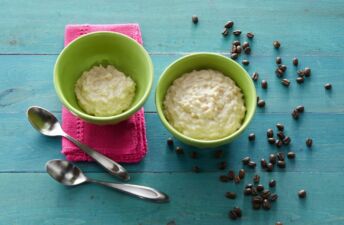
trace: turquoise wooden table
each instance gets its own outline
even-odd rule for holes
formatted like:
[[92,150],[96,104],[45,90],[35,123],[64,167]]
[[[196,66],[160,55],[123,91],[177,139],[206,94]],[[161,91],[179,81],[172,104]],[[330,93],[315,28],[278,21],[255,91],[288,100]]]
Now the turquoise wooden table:
[[[2,0],[0,10],[0,142],[0,221],[0,225],[75,224],[157,225],[166,224],[190,225],[215,224],[275,224],[276,220],[288,224],[344,224],[344,180],[344,99],[344,2],[340,0],[317,1],[303,0],[277,1],[273,0],[237,1],[230,0],[208,1],[161,1],[157,0],[147,1],[90,1],[46,1]],[[224,147],[225,155],[223,159],[215,159],[211,150],[196,150],[200,155],[200,159],[191,159],[188,154],[193,148],[175,142],[186,149],[186,154],[178,156],[166,147],[166,140],[170,135],[161,124],[155,111],[153,99],[154,91],[145,105],[149,151],[144,161],[136,165],[125,165],[132,174],[132,182],[152,186],[169,194],[171,198],[170,204],[156,204],[129,197],[105,188],[93,185],[86,185],[75,188],[67,188],[56,183],[45,173],[44,164],[49,159],[62,158],[60,139],[51,139],[43,137],[33,130],[26,119],[25,112],[29,105],[38,105],[50,109],[60,118],[60,104],[53,89],[52,76],[53,66],[57,56],[63,47],[64,25],[71,23],[118,23],[139,22],[143,33],[144,45],[151,55],[155,69],[155,85],[163,69],[176,59],[191,52],[206,51],[222,53],[228,56],[232,35],[227,38],[221,36],[222,26],[228,20],[234,20],[236,29],[255,32],[250,65],[246,67],[249,73],[256,71],[270,83],[267,91],[257,85],[257,94],[267,101],[266,109],[258,109],[254,119],[247,131],[236,141]],[[265,136],[266,129],[274,126],[278,122],[283,122],[292,140],[291,148],[297,155],[294,163],[288,163],[286,169],[276,169],[271,173],[263,172],[259,166],[254,170],[247,170],[245,181],[238,185],[219,182],[218,177],[225,172],[217,170],[217,164],[224,159],[228,164],[228,168],[238,170],[243,167],[240,161],[244,156],[250,156],[256,161],[277,150],[267,144]],[[253,174],[260,174],[264,186],[273,177],[277,182],[276,191],[280,197],[270,211],[252,211],[249,199],[241,194],[244,183],[249,183]],[[281,56],[288,68],[286,76],[293,81],[289,88],[283,88],[274,74],[274,60],[277,55]],[[295,83],[296,69],[290,64],[294,55],[300,59],[300,67],[312,67],[312,76],[302,86]],[[93,164],[79,164],[90,177],[115,180]],[[228,219],[227,213],[234,205],[243,209],[243,217],[235,222]],[[293,120],[289,113],[299,104],[305,104],[306,111],[298,121]],[[228,191],[236,191],[239,197],[234,200],[225,199],[224,193]],[[298,199],[297,192],[300,188],[308,191],[308,197],[302,201]],[[278,52],[273,49],[271,42],[277,38],[283,45]],[[249,143],[246,136],[251,132],[255,132],[257,137],[255,143]],[[305,145],[306,137],[312,137],[315,142],[310,150]],[[199,15],[199,23],[196,27],[190,22],[193,14]],[[328,82],[333,84],[333,91],[325,91],[323,85]],[[196,164],[203,172],[195,174],[191,169]]]

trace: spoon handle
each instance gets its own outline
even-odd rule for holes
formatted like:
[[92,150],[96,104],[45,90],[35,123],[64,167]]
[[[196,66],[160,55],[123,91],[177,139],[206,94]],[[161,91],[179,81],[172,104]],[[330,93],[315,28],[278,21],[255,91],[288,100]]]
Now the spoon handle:
[[111,159],[100,153],[89,147],[88,146],[81,143],[72,137],[65,133],[64,132],[63,136],[72,142],[98,163],[111,174],[124,180],[129,180],[130,178],[129,174],[128,173],[125,168]]
[[170,201],[169,200],[169,196],[164,193],[158,191],[152,188],[144,186],[128,184],[119,184],[106,182],[90,179],[86,181],[90,182],[103,185],[117,190],[143,199],[151,200],[152,201],[161,203]]

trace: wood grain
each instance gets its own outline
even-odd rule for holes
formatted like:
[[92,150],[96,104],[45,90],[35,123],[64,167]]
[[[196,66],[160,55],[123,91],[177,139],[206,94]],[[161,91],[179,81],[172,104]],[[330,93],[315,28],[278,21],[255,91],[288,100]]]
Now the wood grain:
[[[37,0],[28,2],[24,0],[11,1],[4,0],[0,9],[0,14],[4,15],[0,23],[2,34],[0,38],[0,53],[56,54],[62,49],[64,25],[71,23],[126,23],[135,22],[139,23],[142,29],[145,46],[150,52],[182,52],[205,51],[228,52],[229,44],[233,39],[233,35],[229,38],[223,39],[221,34],[224,23],[228,20],[234,20],[236,29],[241,29],[244,33],[252,31],[256,34],[255,41],[261,43],[254,47],[254,54],[261,55],[274,55],[275,52],[272,47],[273,40],[277,39],[281,40],[283,53],[291,56],[298,55],[343,55],[344,44],[341,40],[344,33],[343,29],[338,29],[344,22],[343,12],[344,2],[340,0],[324,1],[301,1],[295,0],[279,2],[272,0],[262,1],[258,0],[230,1],[226,0],[214,1],[198,1],[194,0],[186,1],[181,0],[165,2],[157,0],[152,0],[148,2],[137,0],[125,2],[121,1],[114,2],[109,0],[95,1],[87,0],[82,2],[74,1],[66,2],[62,1],[44,2]],[[191,21],[191,17],[194,13],[199,16],[199,23],[195,27]]]
[[[33,225],[41,224],[72,225],[98,224],[137,225],[186,224],[206,225],[211,224],[254,224],[259,225],[274,224],[279,220],[286,224],[344,224],[342,209],[344,183],[342,179],[343,175],[344,121],[344,44],[342,40],[344,35],[344,2],[340,0],[303,1],[246,0],[238,1],[230,0],[206,1],[186,0],[164,1],[154,0],[112,1],[108,0],[94,1],[46,1],[2,0],[0,10],[1,17],[0,54],[0,159],[0,224]],[[52,181],[44,171],[44,163],[51,158],[64,158],[60,153],[60,139],[43,137],[32,129],[25,117],[26,108],[31,105],[40,105],[51,110],[60,118],[60,105],[53,88],[52,78],[54,62],[63,47],[64,25],[72,23],[127,23],[138,22],[142,29],[145,48],[149,51],[154,64],[155,78],[151,95],[145,105],[149,151],[144,161],[135,165],[125,165],[132,174],[134,183],[152,186],[168,193],[171,198],[170,204],[155,204],[128,197],[108,189],[92,185],[73,188],[66,188]],[[223,159],[214,159],[212,149],[197,150],[175,141],[186,150],[186,155],[178,156],[166,146],[165,139],[171,135],[162,126],[155,111],[153,96],[157,81],[164,68],[179,57],[192,52],[207,51],[222,53],[228,56],[230,45],[234,39],[233,35],[223,39],[221,32],[226,20],[234,20],[235,28],[244,31],[240,41],[246,41],[245,32],[255,32],[255,37],[251,43],[252,53],[247,71],[251,74],[256,71],[269,82],[269,90],[263,90],[256,84],[258,95],[267,101],[267,106],[264,110],[258,109],[255,118],[243,135],[230,145],[220,147],[226,151]],[[246,169],[247,175],[244,182],[239,185],[219,183],[218,178],[222,173],[218,171],[217,164],[224,159],[228,164],[228,168],[237,170],[242,167],[241,158],[250,155],[256,161],[277,150],[266,143],[265,132],[267,128],[273,128],[278,121],[286,124],[286,133],[292,137],[292,145],[280,151],[294,150],[297,155],[294,163],[288,160],[286,170],[277,169],[271,173],[262,172],[258,166],[255,170]],[[264,186],[272,178],[277,180],[276,192],[280,195],[278,202],[274,204],[270,212],[252,211],[249,200],[241,195],[244,183],[252,182],[251,178],[254,173],[260,174]],[[286,76],[292,83],[289,89],[282,87],[274,73],[276,56],[281,56],[288,68]],[[78,163],[80,167],[91,177],[116,181],[92,163]],[[296,70],[306,66],[312,67],[312,77],[301,86],[295,84]],[[226,216],[232,206],[240,206],[243,210],[243,218],[239,221],[231,221]],[[289,114],[293,107],[304,103],[306,111],[296,123]],[[224,198],[225,191],[236,191],[239,197],[233,201]],[[296,193],[300,189],[306,189],[309,195],[305,200],[299,200]],[[300,59],[300,67],[295,69],[290,63],[294,55]],[[315,141],[312,149],[305,148],[305,140],[309,136]],[[247,141],[247,134],[255,131],[257,138],[253,144]],[[283,45],[277,52],[271,45],[277,38]],[[201,166],[202,171],[199,175],[190,172],[193,165]],[[328,82],[333,83],[333,91],[324,91],[323,85]],[[199,159],[191,159],[188,155],[191,151],[197,151],[200,155]],[[190,22],[193,14],[200,16],[196,26]]]
[[[331,173],[316,172],[312,173],[297,172],[299,173],[272,173],[262,177],[261,183],[266,185],[271,178],[276,179],[278,185],[274,189],[279,195],[278,201],[272,205],[272,209],[268,212],[263,210],[256,211],[251,208],[250,197],[242,195],[242,190],[245,183],[252,182],[252,173],[247,174],[244,181],[239,184],[218,182],[218,177],[222,173],[201,173],[197,174],[183,173],[155,173],[133,174],[133,182],[144,185],[149,185],[169,194],[171,199],[169,204],[157,204],[130,197],[116,192],[111,189],[90,184],[71,188],[67,188],[53,181],[48,175],[39,173],[31,174],[0,174],[1,183],[7,185],[0,185],[0,191],[7,201],[0,201],[0,207],[6,210],[0,210],[0,224],[23,224],[27,225],[48,224],[62,225],[67,224],[94,224],[105,225],[109,224],[124,225],[162,225],[174,220],[176,224],[195,224],[199,225],[218,224],[240,224],[251,225],[253,220],[255,225],[275,224],[276,221],[281,221],[285,224],[342,224],[344,221],[340,199],[344,198],[343,191],[336,191],[344,186],[338,186],[338,177],[343,175],[337,172]],[[228,218],[227,213],[234,206],[242,207],[243,217],[239,220],[234,222]],[[233,200],[226,199],[224,195],[228,190],[237,192],[237,199]],[[89,178],[108,179],[108,175],[88,173]],[[300,200],[296,194],[301,189],[307,190],[307,198]],[[321,179],[326,188],[322,185],[317,185]]]

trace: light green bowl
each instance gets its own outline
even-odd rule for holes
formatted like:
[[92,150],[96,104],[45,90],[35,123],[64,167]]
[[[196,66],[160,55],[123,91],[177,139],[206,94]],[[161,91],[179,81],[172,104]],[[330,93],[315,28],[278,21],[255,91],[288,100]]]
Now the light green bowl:
[[[96,124],[115,124],[128,118],[140,109],[149,95],[152,86],[153,78],[153,66],[149,55],[143,47],[134,40],[122,34],[111,32],[95,32],[79,37],[62,50],[57,59],[54,70],[54,85],[58,96],[64,106],[77,116],[86,121]],[[136,84],[136,93],[133,101],[129,109],[122,113],[117,115],[105,117],[93,116],[86,113],[78,104],[74,90],[75,83],[84,71],[89,71],[94,65],[106,65],[111,64],[134,80]]]
[[[256,90],[251,78],[243,68],[236,62],[222,55],[211,53],[197,53],[185,56],[177,60],[167,67],[160,77],[156,91],[155,101],[158,114],[163,124],[176,138],[185,143],[196,147],[205,148],[215,147],[226,144],[231,142],[241,134],[251,121],[254,115],[256,107]],[[247,111],[241,127],[237,131],[226,137],[215,140],[200,140],[188,137],[183,134],[170,125],[163,113],[163,102],[167,91],[169,87],[173,82],[176,79],[185,73],[191,72],[193,70],[200,70],[202,69],[211,69],[219,71],[234,80],[241,89],[244,95],[245,104]]]

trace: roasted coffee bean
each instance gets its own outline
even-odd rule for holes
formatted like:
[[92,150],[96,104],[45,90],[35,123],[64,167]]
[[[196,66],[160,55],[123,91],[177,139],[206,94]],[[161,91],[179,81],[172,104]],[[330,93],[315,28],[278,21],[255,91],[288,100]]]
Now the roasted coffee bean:
[[284,161],[278,160],[277,165],[279,168],[285,168],[286,166],[286,162]]
[[277,221],[275,225],[283,225],[282,222],[278,221],[278,223]]
[[293,159],[297,156],[296,155],[294,152],[290,151],[290,153],[289,151],[287,155],[288,159]]
[[231,59],[236,60],[238,58],[238,54],[236,53],[232,53],[231,55]]
[[244,169],[240,169],[238,174],[241,180],[242,179],[245,177],[245,170]]
[[234,182],[237,184],[239,184],[241,180],[239,176],[238,175],[234,177]]
[[190,157],[194,159],[198,158],[198,153],[194,151],[193,150],[190,154]]
[[254,133],[250,133],[248,137],[249,141],[254,141],[255,139],[255,134]]
[[262,80],[261,82],[261,86],[263,89],[267,89],[268,85],[268,84],[266,80]]
[[193,15],[192,18],[192,22],[195,24],[197,24],[199,20],[197,16],[195,15]]
[[251,188],[252,189],[253,188],[253,184],[249,183],[250,184],[246,184],[245,187],[246,188]]
[[305,198],[306,196],[306,191],[304,190],[300,190],[298,193],[299,198]]
[[222,30],[222,34],[224,37],[228,36],[229,32],[227,28],[224,28],[223,32]]
[[264,199],[263,202],[262,207],[264,208],[262,209],[269,210],[271,208],[271,204],[269,200],[268,199]]
[[237,53],[237,48],[235,47],[238,47],[233,45],[231,51],[231,53]]
[[242,160],[242,162],[245,166],[246,164],[247,166],[250,161],[251,160],[250,157],[246,156],[248,157],[244,157]]
[[235,212],[232,210],[231,210],[228,215],[229,215],[229,218],[233,220],[236,220],[238,217],[236,213],[237,212]]
[[192,171],[196,173],[202,172],[201,171],[201,169],[197,166],[193,166]]
[[255,71],[252,75],[252,79],[253,81],[257,81],[259,77],[259,74],[256,72]]
[[278,199],[278,195],[274,193],[275,194],[271,194],[270,197],[270,201],[276,201]]
[[277,133],[277,137],[281,140],[283,140],[285,137],[284,133],[281,131],[280,131]]
[[214,152],[214,158],[222,158],[224,154],[225,153],[221,150],[218,150]]
[[228,164],[224,161],[223,161],[219,163],[218,166],[219,169],[222,170],[226,169],[227,165]]
[[271,193],[269,190],[264,190],[261,195],[262,198],[267,199],[270,197]]
[[284,131],[284,125],[280,123],[277,123],[276,126],[279,131]]
[[242,50],[241,46],[239,45],[237,46],[236,47],[236,53],[240,54]]
[[294,119],[297,120],[299,117],[299,112],[295,109],[294,109],[291,114]]
[[236,197],[236,193],[234,192],[226,192],[225,197],[231,199],[235,199]]
[[277,160],[277,158],[275,154],[270,154],[269,157],[269,162],[273,164],[275,164]]
[[267,165],[267,169],[265,169],[269,172],[271,172],[273,170],[274,166],[272,163],[268,163]]
[[242,210],[238,207],[234,207],[233,210],[237,215],[239,218],[242,217]]
[[228,182],[229,181],[228,176],[224,175],[221,175],[219,178],[220,181],[223,182]]
[[174,143],[172,138],[170,136],[167,140],[167,144],[170,146],[172,146]]
[[265,159],[261,159],[261,168],[265,169],[266,167],[267,169],[267,163]]
[[297,73],[300,77],[304,77],[305,75],[305,71],[303,70],[298,70]]
[[275,73],[277,76],[278,77],[282,77],[284,73],[284,71],[279,68],[278,67],[275,71]]
[[236,36],[238,36],[242,33],[241,30],[236,30],[232,32],[234,33],[233,34]]
[[281,83],[285,86],[287,87],[290,86],[290,81],[287,79],[282,79]]
[[275,146],[278,148],[282,147],[283,143],[281,140],[276,140],[275,142]]
[[264,190],[264,186],[262,184],[258,184],[256,188],[258,192],[262,192]]
[[299,113],[303,113],[304,111],[304,106],[302,105],[300,105],[296,107],[296,109]]
[[294,66],[297,66],[298,64],[298,59],[295,57],[294,57],[292,62]]
[[176,149],[176,153],[179,154],[184,154],[184,152],[183,148],[182,148],[179,146],[177,146]]
[[251,48],[250,47],[246,47],[245,49],[244,47],[244,53],[248,55],[251,53]]
[[268,138],[268,141],[270,144],[274,144],[275,142],[275,138],[271,137],[273,138]]
[[281,64],[282,62],[282,58],[280,57],[276,57],[276,61],[275,59],[276,64]]
[[324,86],[325,89],[328,90],[332,89],[332,85],[330,83],[326,83]]
[[291,138],[288,136],[287,136],[282,140],[283,142],[283,144],[288,145],[291,143]]
[[276,41],[273,42],[273,46],[277,49],[279,49],[281,44],[280,43],[280,42],[276,40]]
[[244,191],[244,195],[251,195],[252,193],[252,189],[250,188],[245,188]]
[[251,45],[247,42],[243,42],[242,46],[243,48],[244,49],[245,49]]
[[274,134],[273,130],[269,128],[267,131],[267,136],[268,138],[272,138]]
[[307,68],[304,68],[304,74],[307,78],[308,77],[311,75],[311,69],[309,67],[305,67]]
[[313,141],[311,138],[307,138],[306,143],[307,147],[312,147]]
[[255,175],[253,178],[253,182],[255,183],[259,183],[260,181],[260,176],[259,175]]
[[[240,45],[240,41],[238,40],[234,40],[236,41],[233,41],[232,45],[236,46]],[[245,48],[244,45],[243,43],[243,48]],[[245,42],[244,41],[244,43],[245,43]]]
[[282,152],[278,152],[277,155],[278,160],[284,161],[285,159],[285,154]]
[[296,80],[298,84],[300,84],[304,82],[304,78],[302,77],[297,77]]
[[274,187],[276,186],[276,181],[273,179],[269,181],[269,187],[273,188]]
[[255,35],[251,32],[249,32],[246,34],[247,38],[252,39],[254,36]]
[[260,209],[261,205],[263,201],[263,198],[260,196],[254,196],[256,197],[252,198],[252,205],[253,209]]
[[257,196],[258,195],[258,191],[257,191],[256,187],[252,187],[251,189],[252,191],[251,195],[253,196]]
[[234,180],[235,176],[235,174],[233,170],[230,170],[228,173],[228,178],[230,181]]
[[243,61],[242,59],[242,64],[245,65],[249,65],[249,60],[245,59]]
[[281,65],[279,65],[278,68],[280,69],[284,72],[287,70],[287,66],[283,64]]
[[256,163],[254,161],[250,161],[248,164],[249,167],[254,169],[256,167]]
[[233,21],[227,21],[225,25],[223,26],[228,29],[229,29],[233,27],[234,23]]
[[258,107],[262,108],[265,107],[265,101],[261,99],[260,99],[257,104],[258,106]]

